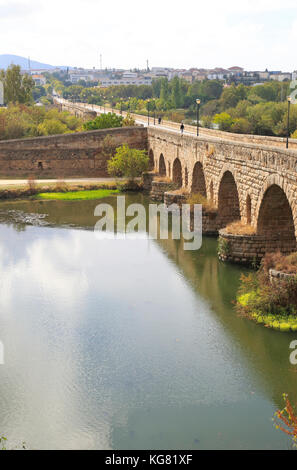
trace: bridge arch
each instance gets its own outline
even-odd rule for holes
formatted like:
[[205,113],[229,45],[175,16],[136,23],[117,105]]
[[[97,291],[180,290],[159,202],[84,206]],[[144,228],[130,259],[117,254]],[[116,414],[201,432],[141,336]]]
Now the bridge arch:
[[150,149],[149,154],[149,171],[155,170],[154,169],[155,164],[154,157],[154,153],[152,149]]
[[236,220],[240,220],[241,218],[239,198],[237,186],[233,175],[230,170],[226,170],[223,174],[219,184],[218,201],[218,212],[220,220],[220,225],[223,227]]
[[173,163],[172,174],[172,178],[174,183],[176,183],[178,187],[181,187],[182,185],[182,166],[180,161],[179,158],[176,158]]
[[159,175],[162,176],[166,176],[166,166],[164,157],[162,153],[161,152],[159,159]]
[[206,185],[203,167],[200,161],[196,162],[193,169],[192,178],[192,183],[191,192],[194,193],[200,193],[202,196],[207,197],[206,189]]
[[258,201],[255,212],[255,222],[254,224],[256,228],[259,218],[260,210],[264,196],[267,191],[271,186],[276,185],[280,187],[283,191],[287,199],[291,209],[294,222],[295,231],[295,235],[297,238],[297,205],[295,202],[294,195],[292,191],[291,192],[289,186],[286,182],[285,179],[278,174],[274,173],[274,174],[268,176],[265,181],[263,185],[262,189],[258,197]]
[[296,242],[295,227],[292,207],[284,190],[278,184],[272,183],[266,190],[261,200],[257,220],[257,234],[263,236],[268,239],[277,238],[279,251],[288,252],[296,250]]

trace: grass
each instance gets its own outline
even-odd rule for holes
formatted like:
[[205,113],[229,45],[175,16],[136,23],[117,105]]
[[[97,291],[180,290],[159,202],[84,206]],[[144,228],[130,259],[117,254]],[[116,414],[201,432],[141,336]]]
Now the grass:
[[197,204],[201,204],[204,210],[208,212],[213,212],[213,213],[217,212],[217,208],[215,206],[212,201],[209,200],[205,197],[199,193],[191,193],[187,199],[187,203],[191,205]]
[[67,192],[59,192],[43,193],[39,193],[34,197],[35,199],[54,200],[66,200],[70,201],[73,200],[90,200],[101,199],[110,196],[110,195],[119,193],[119,190],[99,189],[97,190],[71,191]]
[[252,235],[256,234],[256,229],[250,225],[249,224],[245,224],[241,221],[235,221],[226,226],[226,228],[224,229],[226,233],[230,234],[239,235]]
[[289,274],[297,274],[297,252],[292,253],[288,255],[283,255],[279,252],[274,253],[270,253],[265,255],[264,262],[264,267],[267,272],[270,269],[274,269],[277,271],[283,272]]
[[156,176],[158,177],[154,177],[154,181],[161,182],[171,183],[172,181],[169,177],[163,176]]
[[[253,320],[257,323],[272,329],[277,330],[283,332],[297,332],[297,319],[296,315],[275,314],[271,313],[264,313],[259,310],[253,312],[249,314],[249,318]],[[248,307],[250,303],[254,301],[254,299],[260,294],[256,291],[252,291],[247,293],[240,295],[237,299],[238,304],[243,307]]]

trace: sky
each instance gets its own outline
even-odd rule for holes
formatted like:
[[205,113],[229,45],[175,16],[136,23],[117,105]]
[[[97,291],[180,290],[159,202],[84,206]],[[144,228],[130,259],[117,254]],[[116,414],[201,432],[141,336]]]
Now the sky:
[[248,70],[273,70],[292,71],[297,69],[297,57],[295,51],[295,45],[297,41],[297,0],[213,0],[209,1],[189,0],[47,0],[0,0],[0,54],[15,54],[54,65],[93,67],[99,67],[101,53],[103,68],[145,68],[147,59],[150,67],[157,66],[180,68],[198,67],[203,68],[241,66]]

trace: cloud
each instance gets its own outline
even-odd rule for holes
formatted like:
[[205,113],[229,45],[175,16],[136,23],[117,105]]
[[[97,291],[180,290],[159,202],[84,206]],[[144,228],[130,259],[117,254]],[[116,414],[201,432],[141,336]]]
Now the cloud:
[[32,2],[25,2],[27,3],[19,2],[14,2],[0,1],[0,16],[1,20],[7,20],[23,18],[23,17],[28,15],[31,14],[34,9],[39,8],[38,3]]
[[[229,0],[222,2],[218,0],[202,3],[195,0],[190,0],[184,5],[178,5],[168,0],[151,0],[145,9],[141,8],[139,1],[131,0],[124,2],[100,2],[96,0],[76,0],[60,2],[40,0],[37,7],[36,3],[28,0],[11,3],[0,0],[0,16],[3,11],[6,19],[0,33],[1,53],[13,53],[56,65],[60,64],[90,67],[99,65],[99,53],[103,54],[103,67],[145,67],[147,58],[151,65],[164,65],[176,67],[203,67],[241,65],[250,69],[272,67],[287,69],[296,68],[287,54],[289,36],[297,17],[297,6],[295,1],[285,0],[251,0],[244,2]],[[26,21],[18,22],[18,29],[15,28],[15,19],[20,20],[26,13]],[[279,19],[281,27],[276,27]],[[3,50],[4,45],[10,50]],[[275,56],[276,49],[280,52]]]

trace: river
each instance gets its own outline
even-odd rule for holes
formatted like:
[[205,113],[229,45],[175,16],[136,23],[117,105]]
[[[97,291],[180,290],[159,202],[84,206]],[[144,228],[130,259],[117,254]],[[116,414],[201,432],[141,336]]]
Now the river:
[[[289,449],[289,438],[273,428],[272,415],[282,404],[282,393],[286,392],[297,402],[296,369],[289,362],[289,345],[297,334],[284,334],[267,329],[237,316],[233,305],[243,268],[221,263],[216,256],[217,240],[205,237],[200,251],[184,251],[181,241],[140,239],[132,240],[97,240],[92,229],[97,219],[93,213],[98,201],[15,201],[0,203],[0,341],[4,344],[5,364],[0,366],[0,434],[5,435],[10,446],[19,446],[24,441],[29,449]],[[128,202],[149,202],[143,195],[128,196]],[[116,200],[114,196],[102,201],[114,205]]]

